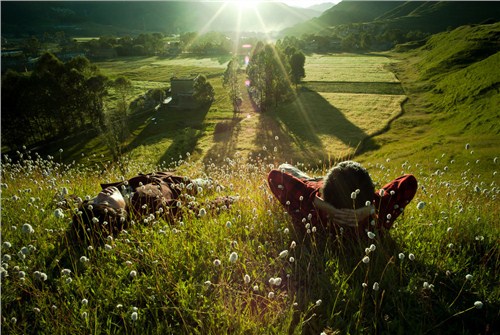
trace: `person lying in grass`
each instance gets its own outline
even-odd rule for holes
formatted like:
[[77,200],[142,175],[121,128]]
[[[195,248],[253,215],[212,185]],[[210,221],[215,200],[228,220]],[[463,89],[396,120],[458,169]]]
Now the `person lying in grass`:
[[268,182],[272,192],[292,217],[295,227],[303,232],[315,228],[337,233],[340,228],[356,235],[365,234],[369,231],[385,229],[390,229],[396,219],[413,198],[417,190],[417,180],[413,175],[407,174],[399,177],[384,186],[379,190],[375,191],[371,178],[367,170],[358,163],[353,161],[344,161],[339,163],[330,170],[325,178],[312,178],[292,165],[286,164],[280,165],[278,169],[273,169],[268,176]]
[[[181,208],[184,206],[192,211],[199,211],[199,205],[194,197],[202,188],[208,186],[212,181],[205,179],[195,179],[191,180],[187,177],[177,176],[170,172],[158,172],[149,174],[141,174],[125,181],[101,184],[102,191],[93,199],[84,201],[79,205],[77,213],[73,217],[71,228],[74,239],[92,242],[101,241],[110,235],[112,236],[129,227],[132,219],[140,223],[148,222],[151,215],[162,218],[166,221],[172,222],[183,214]],[[219,197],[203,204],[208,208],[213,209],[227,208],[235,201],[237,197]]]

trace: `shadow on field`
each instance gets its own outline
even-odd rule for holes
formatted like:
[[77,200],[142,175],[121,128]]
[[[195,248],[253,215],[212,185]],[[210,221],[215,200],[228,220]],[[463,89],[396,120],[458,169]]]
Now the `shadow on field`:
[[126,151],[130,151],[139,146],[144,145],[150,145],[165,139],[171,139],[172,143],[158,160],[158,165],[164,161],[168,163],[171,157],[175,159],[180,155],[184,156],[188,152],[192,152],[203,132],[203,122],[211,106],[206,106],[196,109],[188,110],[170,109],[157,111],[150,114],[144,119],[139,120],[139,122],[135,122],[137,126],[131,132],[133,139],[127,146]]
[[220,163],[227,157],[232,157],[236,151],[237,145],[237,139],[242,127],[241,122],[244,119],[239,114],[233,113],[232,119],[220,122],[215,125],[214,134],[214,143],[204,156],[203,160],[204,164],[215,163]]
[[304,87],[296,100],[289,104],[279,108],[274,112],[269,113],[269,117],[265,116],[261,118],[261,123],[256,139],[260,145],[268,146],[275,142],[273,133],[280,136],[280,142],[286,146],[290,147],[294,146],[300,150],[296,155],[303,159],[337,157],[345,153],[336,153],[326,152],[321,138],[322,134],[336,138],[348,146],[356,154],[377,148],[377,146],[366,132],[347,119],[342,112],[333,106],[318,93]]

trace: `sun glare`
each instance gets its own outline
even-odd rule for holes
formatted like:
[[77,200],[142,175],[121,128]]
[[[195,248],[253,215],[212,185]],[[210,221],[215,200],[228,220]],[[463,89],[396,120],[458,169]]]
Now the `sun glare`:
[[261,2],[261,0],[231,0],[225,2],[233,3],[237,4],[240,9],[251,9],[255,8],[257,4]]

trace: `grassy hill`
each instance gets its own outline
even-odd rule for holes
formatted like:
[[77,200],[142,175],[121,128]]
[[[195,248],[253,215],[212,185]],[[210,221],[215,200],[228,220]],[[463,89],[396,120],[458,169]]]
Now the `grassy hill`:
[[402,83],[409,100],[404,106],[405,114],[391,126],[391,131],[373,140],[383,148],[374,156],[379,156],[384,154],[425,159],[425,155],[430,152],[435,156],[445,153],[452,156],[461,151],[466,143],[472,144],[478,155],[485,173],[494,170],[491,159],[483,159],[498,154],[500,128],[498,108],[500,96],[499,91],[500,73],[498,72],[499,48],[498,36],[500,24],[459,27],[453,31],[437,34],[430,38],[425,45],[407,53],[394,54],[401,62],[393,65],[393,69]]
[[[153,122],[151,114],[135,123],[138,141],[134,154],[118,164],[109,163],[98,141],[93,143],[104,157],[94,157],[91,150],[74,162],[64,162],[67,147],[47,158],[27,150],[18,153],[19,162],[2,161],[2,268],[2,331],[11,334],[42,333],[67,334],[164,333],[187,334],[374,334],[488,334],[500,329],[500,255],[498,151],[498,54],[490,51],[499,25],[466,26],[434,37],[423,46],[406,52],[377,55],[330,55],[309,57],[312,78],[305,85],[304,97],[269,114],[232,115],[229,104],[222,99],[204,116],[167,118]],[[353,241],[342,234],[325,238],[312,229],[305,237],[297,233],[285,209],[274,200],[266,181],[267,172],[283,160],[293,143],[302,144],[301,151],[310,151],[351,129],[366,135],[384,125],[384,133],[371,137],[357,158],[368,168],[377,188],[403,173],[414,173],[420,186],[416,196],[388,234]],[[193,213],[185,206],[182,220],[167,222],[157,213],[147,218],[135,218],[135,226],[106,241],[107,247],[80,247],[64,235],[75,208],[63,208],[59,197],[65,193],[91,197],[99,191],[99,182],[119,180],[156,169],[174,169],[181,175],[212,178],[215,183],[190,200],[200,203],[219,195],[240,195],[239,201],[233,207],[216,213]],[[342,96],[344,105],[374,105],[369,95],[398,97],[403,91],[407,98],[401,115],[393,121],[380,117],[363,126],[356,123],[364,116],[353,116],[336,100]],[[142,67],[121,64],[139,82],[143,73],[169,72],[149,60]],[[313,175],[323,175],[330,165],[309,158],[300,165]],[[173,141],[174,150],[165,164],[150,157],[168,152]],[[339,75],[334,82],[325,80],[321,68]],[[337,117],[330,128],[321,118]],[[354,80],[334,68],[346,68]],[[309,102],[309,108],[301,108],[300,101]],[[320,135],[308,128],[322,130]],[[248,157],[240,152],[256,153]],[[464,57],[471,50],[473,58]]]
[[487,20],[500,21],[500,7],[496,2],[476,1],[421,1],[357,1],[344,0],[325,12],[320,16],[311,20],[286,29],[282,34],[299,35],[306,33],[314,33],[329,32],[328,28],[357,23],[363,23],[367,26],[371,25],[383,30],[396,29],[405,33],[416,30],[426,33],[436,33],[468,24],[481,23]]

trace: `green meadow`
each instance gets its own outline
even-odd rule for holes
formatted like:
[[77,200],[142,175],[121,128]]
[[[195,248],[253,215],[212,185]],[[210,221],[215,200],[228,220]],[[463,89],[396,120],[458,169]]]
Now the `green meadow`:
[[[10,334],[377,334],[492,334],[500,330],[500,272],[498,184],[498,52],[492,52],[480,60],[468,59],[460,49],[487,52],[478,40],[499,28],[498,24],[457,29],[431,38],[426,46],[408,51],[365,55],[309,55],[306,61],[306,78],[296,91],[296,98],[268,113],[255,112],[244,92],[244,75],[240,78],[244,101],[241,112],[235,114],[222,86],[224,59],[185,59],[137,58],[112,60],[96,64],[109,77],[124,75],[134,82],[130,100],[150,88],[168,87],[170,77],[204,73],[216,91],[216,101],[206,110],[146,112],[130,115],[130,133],[121,162],[113,163],[101,137],[86,133],[57,143],[38,152],[27,149],[2,158],[2,330]],[[313,229],[303,237],[295,231],[286,209],[277,202],[267,186],[267,173],[284,161],[295,164],[314,176],[324,175],[333,164],[348,157],[359,161],[368,169],[377,188],[406,172],[416,175],[420,189],[389,233],[354,240],[343,235],[321,236]],[[141,173],[167,169],[192,178],[209,177],[214,181],[193,199],[203,206],[205,200],[224,195],[240,196],[232,207],[216,212],[194,212],[184,205],[182,219],[167,223],[159,214],[135,219],[132,227],[98,247],[78,246],[64,235],[76,208],[62,208],[61,194],[92,198],[100,189],[99,183],[121,180]],[[476,36],[462,44],[460,36]],[[454,46],[457,54],[443,53]],[[110,92],[109,109],[116,97]]]

